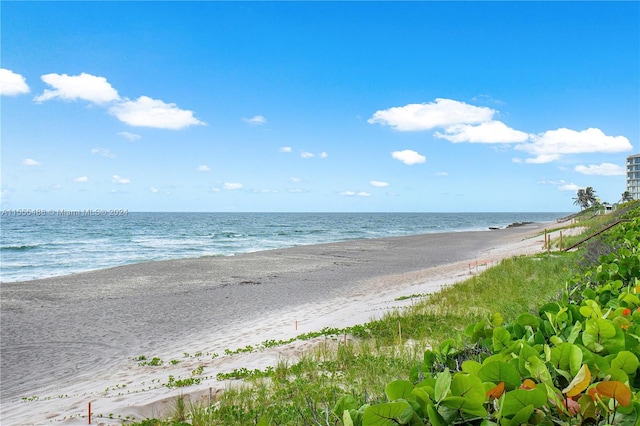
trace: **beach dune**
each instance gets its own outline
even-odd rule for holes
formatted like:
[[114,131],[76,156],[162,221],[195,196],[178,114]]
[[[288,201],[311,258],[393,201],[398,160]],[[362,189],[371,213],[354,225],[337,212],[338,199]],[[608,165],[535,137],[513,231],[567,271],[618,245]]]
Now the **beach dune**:
[[[270,339],[280,340],[327,327],[342,327],[363,323],[403,304],[394,299],[402,295],[433,292],[446,285],[466,278],[475,271],[475,262],[492,263],[513,255],[542,251],[544,224],[527,224],[499,230],[418,235],[304,246],[230,256],[150,262],[27,282],[3,283],[0,287],[1,341],[1,424],[6,425],[41,424],[87,424],[87,404],[92,401],[96,424],[120,424],[123,417],[142,418],[161,415],[162,403],[180,393],[163,385],[169,376],[186,377],[194,366],[204,365],[204,381],[181,392],[208,392],[208,388],[224,388],[215,378],[218,372],[240,367],[263,368],[282,356],[304,350],[304,342],[240,356],[224,355],[225,350],[259,344]],[[139,366],[134,357],[160,358],[164,364],[159,367]]]

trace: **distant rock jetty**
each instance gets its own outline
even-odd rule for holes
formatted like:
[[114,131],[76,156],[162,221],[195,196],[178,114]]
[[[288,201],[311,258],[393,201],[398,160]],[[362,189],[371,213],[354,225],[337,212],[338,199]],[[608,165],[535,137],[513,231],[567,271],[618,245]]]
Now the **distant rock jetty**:
[[[510,224],[505,227],[505,229],[510,228],[512,228],[521,226],[534,223],[534,222],[529,221],[525,221],[523,222],[515,222]],[[492,230],[497,230],[502,229],[502,228],[495,226],[490,226],[489,229]]]

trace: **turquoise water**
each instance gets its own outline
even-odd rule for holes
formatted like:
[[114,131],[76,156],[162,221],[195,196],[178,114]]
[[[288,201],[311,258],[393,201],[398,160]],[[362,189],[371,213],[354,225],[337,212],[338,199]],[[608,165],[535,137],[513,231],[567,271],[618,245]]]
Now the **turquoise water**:
[[3,216],[1,224],[0,259],[1,263],[0,282],[23,281],[148,261],[207,256],[224,256],[293,246],[360,239],[454,231],[486,230],[490,227],[504,227],[515,222],[551,222],[570,213],[127,213],[119,216],[101,216],[85,215]]

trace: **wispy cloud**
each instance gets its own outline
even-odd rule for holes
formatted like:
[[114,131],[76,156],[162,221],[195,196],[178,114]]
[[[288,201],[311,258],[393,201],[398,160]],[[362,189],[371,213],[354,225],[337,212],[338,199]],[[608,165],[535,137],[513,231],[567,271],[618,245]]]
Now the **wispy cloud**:
[[23,160],[22,164],[28,166],[40,166],[42,163],[34,159],[30,158],[27,158]]
[[89,181],[89,178],[86,176],[80,176],[82,177],[75,178],[74,181],[80,183],[85,183]]
[[582,187],[573,183],[566,182],[565,180],[541,180],[536,183],[541,184],[557,186],[558,190],[565,191],[570,191],[574,192],[585,187]]
[[279,149],[279,152],[284,153],[288,153],[292,152],[292,148],[288,146],[284,146]]
[[112,183],[119,184],[129,184],[131,183],[130,179],[121,177],[118,175],[114,174],[111,179]]
[[326,152],[322,152],[318,154],[306,151],[302,151],[300,155],[301,155],[301,158],[308,159],[317,157],[321,159],[325,159],[328,158],[328,154]]
[[367,197],[371,196],[371,194],[363,191],[359,192],[351,191],[344,191],[339,194],[343,196],[353,197],[357,196],[358,197]]
[[130,132],[122,131],[117,134],[127,139],[132,142],[141,139],[141,136]]
[[224,184],[224,188],[228,190],[237,190],[242,188],[244,184],[232,182],[227,182],[225,183]]
[[261,115],[256,115],[250,118],[242,118],[243,121],[249,124],[258,126],[266,124],[267,122],[266,118]]
[[70,76],[66,74],[58,74],[52,73],[40,76],[43,81],[54,89],[45,89],[42,94],[33,98],[37,102],[42,102],[57,98],[67,101],[71,101],[81,99],[97,104],[104,104],[121,99],[117,91],[108,83],[106,78],[83,73],[75,76]]
[[378,187],[388,187],[389,185],[389,183],[388,182],[372,180],[369,182],[371,186]]
[[199,165],[197,169],[200,172],[207,172],[211,171],[210,167],[206,165]]
[[182,129],[194,125],[205,125],[205,123],[194,117],[193,111],[179,109],[175,103],[166,103],[161,100],[153,99],[147,96],[141,96],[135,100],[127,100],[118,103],[110,108],[109,112],[124,123],[136,127],[148,127],[175,130]]
[[21,75],[10,70],[4,68],[0,68],[0,95],[11,96],[15,96],[28,93],[30,92],[29,86],[27,85],[25,77]]
[[116,158],[116,155],[111,152],[110,149],[106,148],[93,148],[91,151],[92,154],[101,156],[107,158]]
[[611,163],[603,163],[599,165],[591,165],[587,166],[581,165],[576,166],[574,170],[580,173],[587,175],[612,176],[626,175],[625,169],[619,165]]
[[404,150],[402,151],[395,151],[391,153],[392,158],[396,159],[402,162],[407,165],[421,164],[426,162],[426,157],[413,150]]

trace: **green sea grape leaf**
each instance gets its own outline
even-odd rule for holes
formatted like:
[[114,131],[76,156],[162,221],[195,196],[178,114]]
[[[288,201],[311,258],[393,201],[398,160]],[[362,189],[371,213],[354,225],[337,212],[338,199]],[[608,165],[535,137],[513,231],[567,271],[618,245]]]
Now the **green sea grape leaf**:
[[443,372],[439,373],[436,379],[435,388],[434,387],[435,394],[435,398],[436,402],[440,402],[447,395],[451,387],[452,377],[447,367]]
[[446,421],[444,419],[437,410],[433,403],[429,403],[426,408],[427,416],[431,425],[436,426],[443,426],[447,425]]
[[485,396],[481,379],[475,376],[464,373],[456,373],[453,378],[451,385],[451,391],[453,395],[464,397],[472,401],[482,403],[484,402]]
[[482,366],[483,365],[474,360],[467,360],[462,363],[461,368],[463,372],[474,375],[478,376],[478,372]]
[[509,343],[511,339],[510,333],[503,327],[496,327],[493,332],[492,341],[493,347],[495,352],[498,352],[509,346]]
[[580,321],[576,321],[576,322],[571,329],[570,333],[567,337],[567,342],[570,343],[575,343],[576,339],[580,336],[580,334],[582,331],[582,325]]
[[540,325],[540,324],[539,320],[533,315],[528,313],[524,313],[519,316],[516,320],[517,324],[518,324],[523,327],[528,326],[533,327],[531,328],[538,329]]
[[634,373],[638,368],[640,364],[639,359],[632,352],[624,350],[619,352],[616,357],[616,358],[611,361],[611,368],[618,368],[624,371],[625,373],[630,374]]
[[507,389],[513,389],[519,386],[521,382],[520,375],[514,366],[506,362],[496,361],[483,365],[478,373],[478,377],[484,382],[491,382],[495,383],[504,382]]
[[407,400],[412,399],[412,391],[414,387],[412,383],[408,381],[402,380],[397,380],[391,382],[386,385],[385,389],[385,393],[389,401],[394,401],[399,399],[403,399]]
[[531,376],[537,382],[547,383],[552,384],[552,379],[547,367],[543,361],[539,357],[533,356],[528,359],[525,365]]
[[530,404],[518,411],[511,420],[511,425],[518,426],[528,424],[530,418],[534,411],[534,406]]
[[348,410],[353,409],[358,409],[358,403],[353,396],[348,394],[340,397],[334,406],[333,410],[332,410],[335,415],[339,417],[343,413]]
[[600,307],[596,301],[592,300],[585,300],[585,305],[580,307],[579,311],[582,316],[589,319],[596,319],[602,317],[602,313]]
[[426,388],[422,387],[421,388],[415,387],[412,392],[413,398],[417,402],[424,413],[427,413],[427,408],[429,404],[433,405],[433,402],[431,400],[431,396]]
[[556,368],[570,372],[574,376],[577,374],[582,364],[583,357],[582,352],[579,347],[570,343],[562,343],[551,350],[551,362]]
[[504,399],[502,405],[502,414],[505,416],[515,415],[521,410],[530,405],[534,408],[542,407],[547,401],[547,396],[545,391],[539,387],[531,390],[520,389],[516,389],[508,392],[504,395]]
[[585,330],[582,337],[584,345],[595,352],[601,352],[604,347],[604,340],[614,338],[617,332],[614,325],[611,321],[601,318],[593,318],[585,321]]
[[350,413],[347,409],[343,413],[342,419],[343,423],[343,426],[354,426],[354,423]]
[[400,400],[392,402],[379,404],[370,406],[365,410],[363,418],[363,426],[391,426],[411,424],[411,421],[415,414],[414,410],[407,401]]
[[476,416],[482,417],[487,415],[486,409],[483,407],[482,403],[479,404],[470,402],[467,398],[459,396],[449,396],[440,403],[444,406],[456,411],[460,411]]

